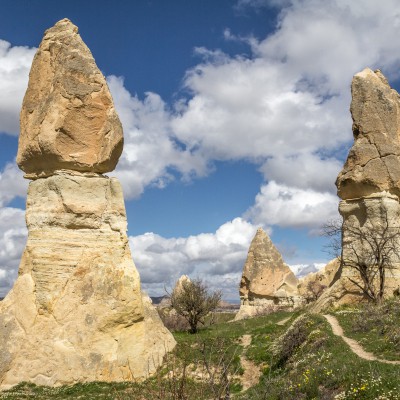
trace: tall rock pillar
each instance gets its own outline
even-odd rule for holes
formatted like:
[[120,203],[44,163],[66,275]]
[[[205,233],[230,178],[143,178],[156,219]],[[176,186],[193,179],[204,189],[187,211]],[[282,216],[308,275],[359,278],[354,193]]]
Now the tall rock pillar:
[[121,186],[117,179],[101,175],[114,169],[122,150],[123,141],[122,128],[104,77],[98,69],[90,52],[78,34],[78,28],[65,18],[47,31],[34,58],[28,87],[21,110],[21,126],[17,162],[30,181],[26,209],[28,239],[19,269],[19,275],[12,290],[0,304],[0,390],[24,381],[53,386],[78,382],[139,380],[150,376],[162,362],[165,352],[171,350],[175,344],[173,337],[163,325],[147,296],[141,294],[139,275],[132,260],[128,242],[126,214]]
[[[339,206],[339,211],[343,218],[342,247],[342,256],[344,260],[352,260],[356,255],[363,257],[368,250],[361,242],[361,238],[358,232],[381,232],[383,227],[388,227],[392,232],[400,229],[400,95],[390,87],[387,80],[379,70],[373,71],[367,68],[354,76],[352,83],[352,93],[351,112],[353,120],[353,127],[354,143],[350,151],[346,162],[336,181],[339,196],[342,200]],[[386,294],[391,295],[400,285],[400,261],[395,253],[391,254],[391,262],[396,268],[386,271]],[[345,265],[342,272],[342,277],[357,277],[357,272]],[[400,240],[396,239],[400,247]],[[357,290],[353,287],[354,294]]]

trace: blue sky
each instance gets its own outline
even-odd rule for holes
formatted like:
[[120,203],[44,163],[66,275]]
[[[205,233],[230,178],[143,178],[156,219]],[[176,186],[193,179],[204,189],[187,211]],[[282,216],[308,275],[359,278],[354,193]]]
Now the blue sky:
[[285,260],[296,271],[309,265],[321,266],[330,258],[323,250],[324,240],[317,235],[320,224],[337,216],[338,201],[334,182],[351,145],[350,84],[352,75],[366,67],[381,68],[394,86],[398,85],[399,57],[400,5],[394,0],[356,2],[348,0],[203,0],[101,1],[42,1],[2,0],[0,23],[0,296],[6,293],[14,281],[26,238],[24,207],[27,183],[15,165],[18,133],[18,116],[32,58],[45,30],[66,16],[76,24],[83,39],[91,50],[99,67],[107,78],[125,133],[125,148],[116,171],[110,174],[119,178],[124,186],[131,248],[144,288],[154,295],[163,294],[163,288],[184,273],[205,278],[212,287],[222,288],[227,299],[236,299],[241,271],[250,241],[259,225],[264,227],[283,254]]

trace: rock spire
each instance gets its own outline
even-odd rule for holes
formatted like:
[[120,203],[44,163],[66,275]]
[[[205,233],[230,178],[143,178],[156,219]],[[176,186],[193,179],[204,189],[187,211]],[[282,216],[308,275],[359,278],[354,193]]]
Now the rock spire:
[[171,334],[163,325],[148,296],[141,293],[139,274],[132,260],[128,242],[126,215],[121,185],[118,180],[101,174],[114,168],[122,149],[122,129],[104,78],[96,66],[91,54],[77,33],[77,28],[68,20],[63,20],[47,31],[34,60],[21,115],[21,132],[18,155],[18,165],[34,180],[30,182],[27,199],[26,216],[28,239],[20,264],[18,277],[13,288],[0,304],[0,391],[24,381],[53,386],[79,382],[141,380],[153,373],[162,362],[164,354],[175,346],[175,342]]
[[353,120],[353,129],[354,143],[350,151],[346,162],[336,181],[339,197],[344,200],[365,197],[369,195],[385,191],[396,196],[400,196],[400,140],[399,136],[400,122],[400,95],[390,87],[388,81],[379,70],[373,71],[367,68],[354,76],[351,87],[352,99],[350,110]]
[[[348,266],[353,259],[361,257],[372,250],[363,244],[362,234],[371,235],[375,231],[380,233],[385,225],[393,235],[394,230],[400,230],[400,205],[399,201],[400,191],[400,96],[390,85],[380,70],[373,71],[367,68],[353,76],[351,88],[352,98],[350,109],[353,121],[353,130],[354,142],[344,166],[336,181],[339,196],[342,200],[339,205],[339,212],[343,218],[342,235],[342,264],[338,269],[339,279],[335,279],[314,305],[315,310],[347,303],[353,303],[364,299],[361,289],[352,283],[348,277],[362,285],[359,274],[355,269]],[[394,258],[390,261],[394,268],[386,272],[386,295],[390,295],[399,290],[400,280],[400,262]]]

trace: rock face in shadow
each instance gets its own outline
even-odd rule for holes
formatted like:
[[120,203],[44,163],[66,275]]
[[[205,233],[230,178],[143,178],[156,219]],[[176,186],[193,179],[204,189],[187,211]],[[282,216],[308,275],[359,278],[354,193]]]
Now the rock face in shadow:
[[84,43],[78,33],[78,28],[67,19],[63,19],[47,30],[34,58],[30,74],[28,88],[24,98],[20,118],[21,124],[17,162],[20,168],[31,178],[51,175],[54,171],[62,169],[72,169],[78,171],[103,173],[111,171],[115,168],[123,147],[123,138],[122,127],[114,108],[114,104],[104,77],[98,68],[89,49]]
[[259,228],[251,243],[243,270],[239,291],[241,302],[241,308],[235,319],[240,319],[254,315],[271,306],[292,307],[298,304],[300,300],[297,290],[298,281],[294,274],[284,262],[281,255],[263,229]]
[[[175,347],[175,339],[162,323],[149,298],[141,292],[139,275],[131,257],[127,234],[127,222],[122,189],[118,180],[93,172],[82,172],[82,164],[71,162],[66,170],[63,163],[54,163],[42,178],[38,153],[29,153],[29,136],[20,140],[20,154],[25,154],[23,165],[26,171],[33,171],[37,174],[29,186],[26,210],[28,238],[19,269],[19,274],[13,288],[0,304],[0,391],[24,381],[50,386],[95,381],[137,381],[148,377],[161,365],[165,353]],[[47,32],[38,56],[46,42],[52,43],[54,36],[60,36],[55,46],[61,56],[80,51],[83,44],[69,21],[62,20]],[[118,159],[111,149],[107,156],[101,152],[106,145],[97,147],[90,141],[86,141],[86,125],[76,126],[76,133],[81,132],[84,138],[79,144],[83,152],[103,159],[110,169]],[[37,142],[41,143],[41,137],[54,138],[46,149],[55,149],[59,139],[50,126],[45,127],[32,119],[26,124],[33,123],[31,132],[39,132]],[[65,114],[80,96],[69,91],[70,103],[64,103],[63,99],[52,107]],[[109,121],[101,122],[102,126],[113,126],[117,119],[108,90],[104,94],[108,99]],[[34,68],[44,68],[43,80],[48,79],[48,70],[54,61],[50,56],[47,61]],[[81,83],[91,88],[93,75],[81,73]],[[62,84],[58,89],[60,93],[49,93],[49,102],[56,102],[59,94],[63,97]],[[49,108],[44,117],[54,122]],[[42,156],[46,165],[49,153],[44,152]],[[95,99],[98,93],[97,88],[89,97]],[[41,77],[39,69],[31,76]],[[94,64],[88,56],[89,70]],[[61,158],[67,159],[69,154],[61,154]],[[41,87],[41,82],[35,82],[36,87]],[[44,90],[42,101],[47,100]],[[98,118],[93,116],[95,125]],[[63,150],[70,151],[67,145]]]

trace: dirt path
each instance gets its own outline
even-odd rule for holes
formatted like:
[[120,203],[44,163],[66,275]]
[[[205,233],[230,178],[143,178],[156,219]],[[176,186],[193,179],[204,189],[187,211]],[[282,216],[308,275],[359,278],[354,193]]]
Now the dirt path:
[[383,363],[392,364],[396,364],[400,365],[400,361],[393,361],[381,359],[378,358],[373,354],[364,350],[360,344],[356,340],[349,338],[345,336],[343,330],[338,321],[334,316],[330,315],[323,315],[327,320],[331,326],[334,334],[340,337],[347,343],[353,353],[354,352],[357,356],[363,359],[371,361],[377,361]]
[[[259,367],[249,360],[243,355],[240,355],[240,361],[242,368],[243,366],[244,371],[243,375],[240,376],[240,380],[242,385],[243,391],[244,391],[257,384],[258,384],[261,374]],[[245,334],[240,339],[240,343],[243,347],[245,349],[250,345],[252,340],[251,335]]]
[[243,348],[247,348],[251,343],[252,339],[251,335],[247,334],[244,334],[240,339],[240,343]]
[[276,323],[276,325],[278,325],[283,326],[286,322],[290,320],[291,317],[288,317]]

